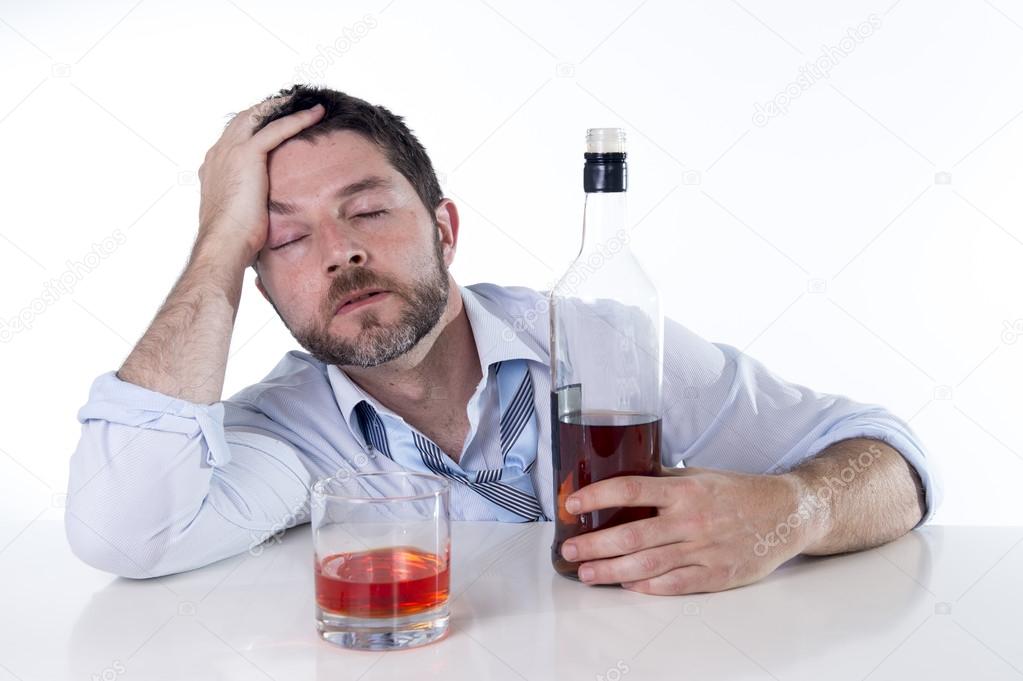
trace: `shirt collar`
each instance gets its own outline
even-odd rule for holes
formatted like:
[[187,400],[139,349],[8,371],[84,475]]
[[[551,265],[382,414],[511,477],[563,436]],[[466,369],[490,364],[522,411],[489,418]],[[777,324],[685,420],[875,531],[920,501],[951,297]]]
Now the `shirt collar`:
[[[543,348],[523,330],[523,326],[528,320],[512,320],[506,311],[497,303],[482,296],[466,286],[459,286],[464,309],[473,333],[484,383],[492,365],[505,360],[523,359],[547,364],[548,360]],[[366,400],[379,414],[388,414],[403,421],[400,416],[381,404],[378,400],[357,385],[336,365],[327,365],[327,374],[338,405],[352,432],[362,437],[354,407]]]

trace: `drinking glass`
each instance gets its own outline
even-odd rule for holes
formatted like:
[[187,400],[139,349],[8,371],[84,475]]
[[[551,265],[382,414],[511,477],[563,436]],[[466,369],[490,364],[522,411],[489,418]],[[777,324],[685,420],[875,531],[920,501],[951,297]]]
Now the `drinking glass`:
[[436,641],[447,633],[449,620],[450,540],[450,483],[441,477],[419,472],[392,472],[344,473],[316,481],[311,490],[317,629],[323,639],[350,649],[385,650],[410,648]]

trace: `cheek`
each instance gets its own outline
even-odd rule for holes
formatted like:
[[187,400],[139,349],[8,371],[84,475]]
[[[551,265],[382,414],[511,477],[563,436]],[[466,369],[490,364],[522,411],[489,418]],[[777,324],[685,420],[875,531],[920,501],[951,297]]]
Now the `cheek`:
[[411,243],[406,239],[401,247],[396,248],[392,251],[398,254],[395,261],[400,271],[421,273],[431,271],[436,267],[437,249],[432,231],[424,235],[420,235]]
[[278,271],[276,279],[271,280],[269,284],[264,283],[278,310],[291,322],[303,323],[320,314],[327,291],[323,286],[323,282],[316,282],[314,278],[301,276],[294,273],[288,274]]
[[368,256],[366,268],[375,274],[390,280],[405,283],[416,280],[427,264],[431,261],[423,255],[428,252],[432,260],[432,249],[432,245],[426,246],[406,233],[379,237],[366,244]]

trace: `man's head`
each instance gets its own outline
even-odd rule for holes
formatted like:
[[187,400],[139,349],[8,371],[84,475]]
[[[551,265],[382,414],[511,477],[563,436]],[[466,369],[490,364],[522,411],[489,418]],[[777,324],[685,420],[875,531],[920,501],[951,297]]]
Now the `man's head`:
[[[321,120],[274,149],[268,157],[270,226],[267,242],[254,264],[258,286],[299,343],[316,358],[329,364],[373,367],[407,353],[436,326],[445,311],[452,284],[447,271],[454,255],[459,220],[453,203],[443,197],[433,167],[422,145],[399,117],[384,108],[334,90],[297,86],[280,92],[289,99],[255,122],[254,132],[280,117],[323,103],[326,110]],[[366,289],[388,292],[360,305],[342,306],[344,300]]]

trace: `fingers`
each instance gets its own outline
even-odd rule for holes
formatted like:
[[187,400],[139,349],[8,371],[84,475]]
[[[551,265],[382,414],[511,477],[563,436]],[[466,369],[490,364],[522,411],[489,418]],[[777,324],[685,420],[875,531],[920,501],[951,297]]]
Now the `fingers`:
[[641,550],[684,540],[685,538],[677,527],[678,523],[670,522],[664,516],[635,521],[591,532],[566,540],[561,547],[562,556],[567,560],[576,562],[621,556]]
[[326,111],[322,104],[317,104],[312,107],[288,115],[273,121],[257,132],[252,138],[252,142],[260,152],[266,153],[274,149],[286,140],[319,121]]
[[[621,476],[592,483],[575,492],[566,499],[565,509],[568,513],[576,515],[600,509],[628,506],[638,506],[657,507],[670,505],[664,479],[652,476]],[[670,478],[675,485],[685,478]]]
[[285,103],[290,99],[292,95],[280,95],[271,97],[260,102],[249,108],[246,112],[248,115],[248,122],[254,126],[260,122],[263,118],[271,113],[277,108]]
[[685,541],[644,549],[630,554],[608,559],[588,562],[579,566],[578,575],[580,580],[589,584],[613,584],[651,579],[678,568],[697,564],[693,555],[694,551],[691,545]]
[[655,577],[636,581],[623,583],[622,587],[629,590],[652,595],[679,595],[712,592],[722,590],[723,587],[715,587],[709,581],[708,577],[710,570],[704,565],[690,565],[676,568]]
[[275,96],[260,102],[234,116],[226,128],[223,138],[229,140],[234,144],[251,143],[259,152],[266,153],[277,147],[283,142],[321,119],[325,111],[321,104],[289,114],[268,124],[253,135],[253,129],[275,110],[288,101],[292,95]]
[[291,95],[270,97],[232,116],[225,128],[225,134],[234,135],[251,136],[252,128],[276,107],[287,101]]

